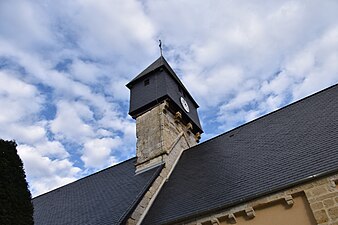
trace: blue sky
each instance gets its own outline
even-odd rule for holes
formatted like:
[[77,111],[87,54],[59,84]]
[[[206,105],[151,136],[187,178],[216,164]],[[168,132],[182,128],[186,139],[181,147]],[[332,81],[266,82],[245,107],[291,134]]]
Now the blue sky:
[[124,85],[159,57],[158,40],[163,39],[164,55],[200,106],[199,111],[201,122],[205,132],[201,139],[205,140],[334,84],[338,83],[338,1],[319,1],[233,1],[225,0],[213,1],[177,0],[170,1],[98,0],[70,1],[66,0],[54,1],[24,0],[0,1],[0,138],[17,140],[19,154],[23,160],[31,191],[35,196],[127,159],[135,155],[135,121],[128,116],[129,92]]

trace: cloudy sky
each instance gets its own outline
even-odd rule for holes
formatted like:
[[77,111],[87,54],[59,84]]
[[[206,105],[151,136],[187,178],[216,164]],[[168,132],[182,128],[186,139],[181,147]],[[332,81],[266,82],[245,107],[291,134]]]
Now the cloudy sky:
[[0,0],[0,138],[17,141],[19,154],[23,160],[31,191],[35,196],[127,159],[135,155],[135,121],[128,116],[129,92],[124,85],[159,57],[158,39],[162,39],[164,46],[164,55],[200,106],[199,113],[204,130],[203,141],[207,139],[332,85],[338,82],[338,1],[333,0],[265,1],[218,0],[212,1],[178,0],[169,1],[103,0],[62,0],[56,1],[40,0]]

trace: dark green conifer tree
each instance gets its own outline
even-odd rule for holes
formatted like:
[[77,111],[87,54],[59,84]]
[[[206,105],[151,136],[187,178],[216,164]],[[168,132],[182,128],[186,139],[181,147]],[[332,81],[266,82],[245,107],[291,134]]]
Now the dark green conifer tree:
[[17,153],[16,147],[16,143],[13,141],[5,141],[0,138],[0,225],[33,225],[33,206],[31,200],[31,194],[28,187],[22,161],[21,160]]

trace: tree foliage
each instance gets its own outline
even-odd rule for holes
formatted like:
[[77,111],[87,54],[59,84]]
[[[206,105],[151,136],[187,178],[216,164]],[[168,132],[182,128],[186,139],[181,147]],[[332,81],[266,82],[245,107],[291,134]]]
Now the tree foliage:
[[33,219],[33,206],[31,200],[31,196],[26,179],[25,173],[23,168],[23,164],[20,158],[17,153],[16,147],[16,143],[13,141],[5,141],[0,139],[0,224],[13,225],[30,225],[34,224]]

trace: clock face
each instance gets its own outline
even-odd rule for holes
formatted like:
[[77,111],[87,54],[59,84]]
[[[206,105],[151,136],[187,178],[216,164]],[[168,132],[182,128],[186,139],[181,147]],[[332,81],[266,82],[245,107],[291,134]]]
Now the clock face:
[[185,111],[189,113],[189,106],[186,100],[182,97],[181,96],[180,101]]

